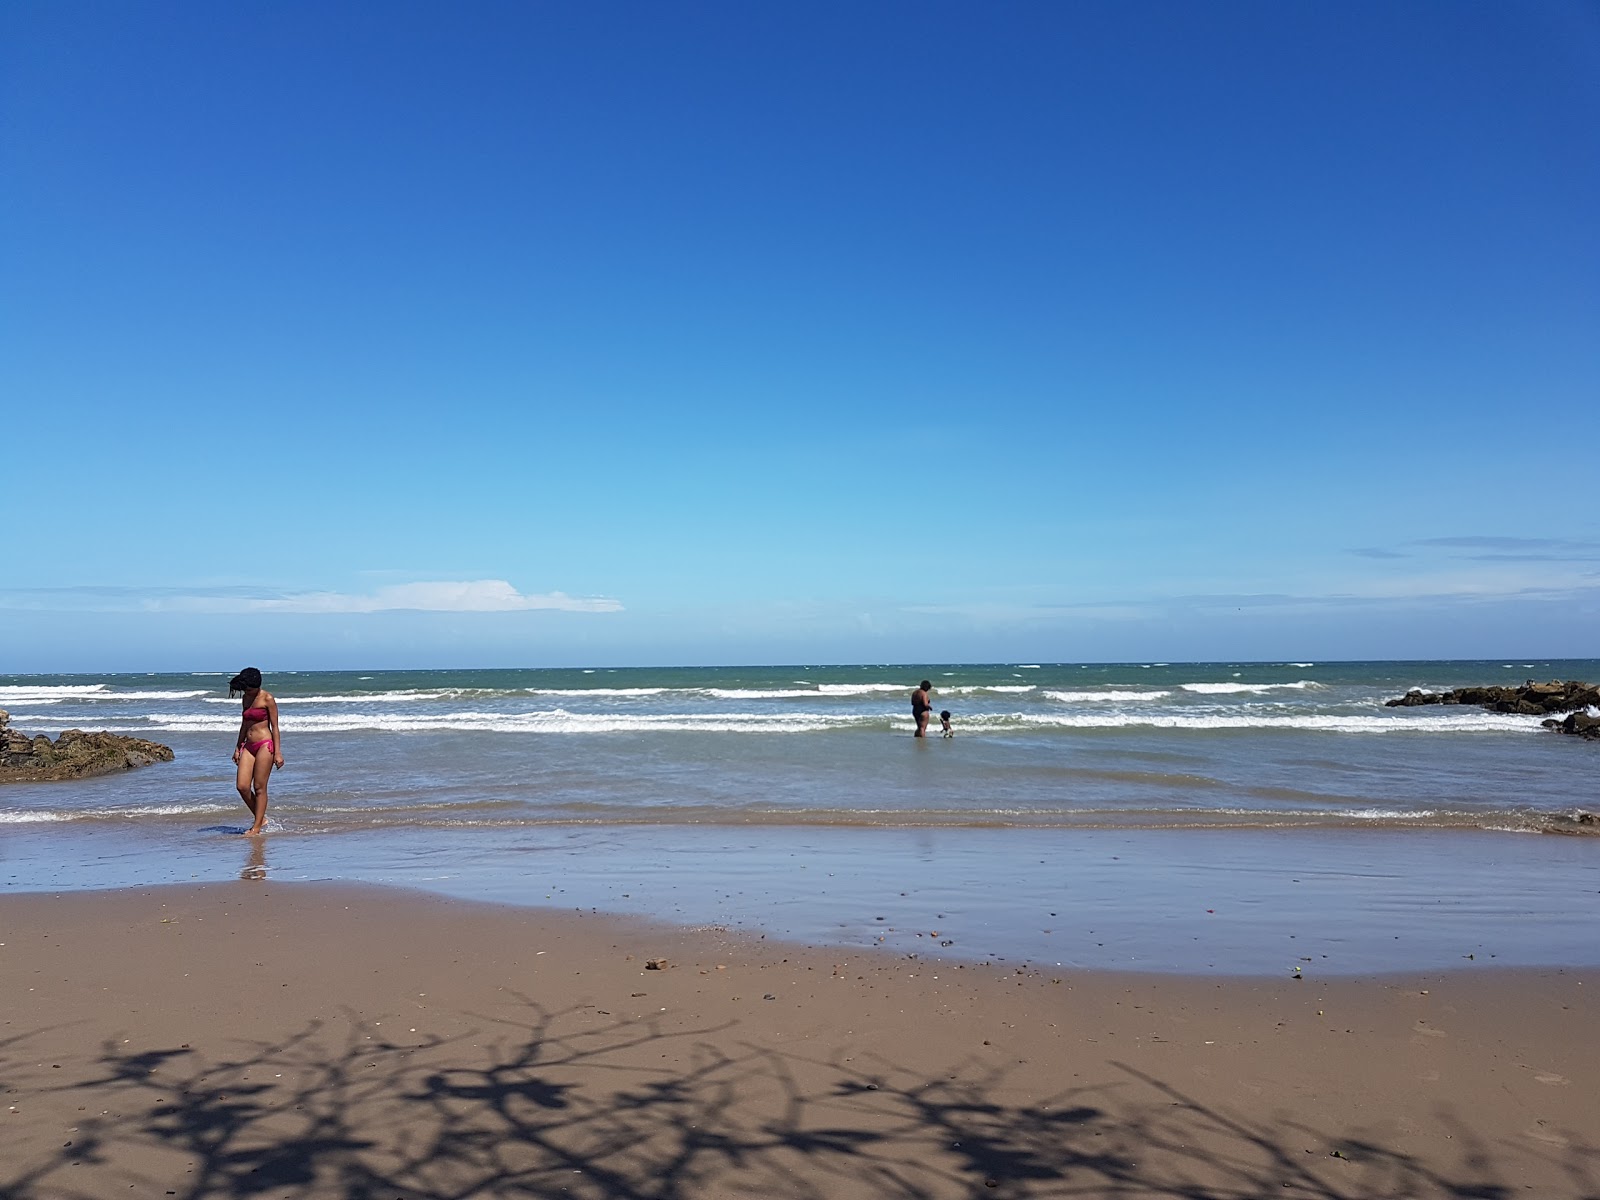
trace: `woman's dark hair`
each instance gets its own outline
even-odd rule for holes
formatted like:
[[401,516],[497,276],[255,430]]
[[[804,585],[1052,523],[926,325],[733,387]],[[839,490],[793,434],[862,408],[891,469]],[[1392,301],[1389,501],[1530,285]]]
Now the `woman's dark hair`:
[[242,694],[247,691],[260,689],[262,685],[262,674],[259,669],[252,667],[247,667],[232,678],[229,682],[229,691],[230,697]]

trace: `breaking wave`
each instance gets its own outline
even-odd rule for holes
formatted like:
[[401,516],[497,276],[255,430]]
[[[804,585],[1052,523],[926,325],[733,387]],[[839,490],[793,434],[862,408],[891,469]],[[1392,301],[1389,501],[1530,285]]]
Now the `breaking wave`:
[[1143,692],[1116,690],[1092,691],[1064,691],[1046,690],[1043,695],[1052,700],[1069,703],[1078,702],[1126,702],[1149,701],[1167,698],[1173,694],[1169,691],[1153,691]]
[[65,702],[118,702],[152,700],[192,699],[209,695],[205,689],[173,690],[114,690],[102,684],[91,685],[12,685],[0,686],[0,706],[17,703],[38,704],[55,704]]
[[1259,683],[1255,684],[1235,683],[1194,683],[1178,685],[1183,691],[1205,695],[1216,695],[1258,693],[1281,690],[1295,690],[1318,689],[1325,686],[1315,681],[1302,680],[1289,683]]
[[[346,711],[327,713],[297,712],[285,722],[287,732],[332,733],[365,730],[384,732],[463,732],[523,734],[593,734],[639,732],[781,734],[826,731],[912,729],[909,715],[898,710],[683,711],[652,713],[606,711],[584,712],[558,707],[533,711],[466,710],[442,712]],[[956,714],[957,732],[972,734],[1114,730],[1140,727],[1183,731],[1292,730],[1351,734],[1540,733],[1539,718],[1464,710],[1397,710],[1380,714],[1328,714],[1249,710],[1230,712],[1181,709],[1108,710],[1096,704],[1084,712],[1042,711]],[[149,714],[141,723],[105,724],[107,731],[149,735],[159,732],[223,732],[237,729],[237,720],[224,714],[170,712]],[[63,725],[66,721],[40,714],[33,719]]]

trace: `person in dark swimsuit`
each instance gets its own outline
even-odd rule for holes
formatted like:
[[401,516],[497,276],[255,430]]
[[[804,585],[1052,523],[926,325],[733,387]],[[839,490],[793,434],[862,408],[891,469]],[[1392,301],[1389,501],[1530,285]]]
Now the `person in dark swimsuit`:
[[268,798],[268,783],[272,769],[283,767],[282,740],[276,699],[262,688],[262,675],[258,669],[251,667],[242,671],[229,682],[230,696],[243,695],[243,709],[233,759],[237,766],[236,786],[241,798],[252,814],[253,822],[245,836],[260,834],[265,827]]
[[932,687],[931,681],[923,680],[911,695],[912,714],[916,725],[914,736],[918,738],[925,738],[931,710],[930,694]]

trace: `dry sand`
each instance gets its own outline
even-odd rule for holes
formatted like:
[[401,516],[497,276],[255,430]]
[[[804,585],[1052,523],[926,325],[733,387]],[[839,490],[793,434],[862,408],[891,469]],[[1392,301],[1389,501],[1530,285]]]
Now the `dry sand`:
[[0,1197],[547,1197],[1343,1197],[1592,1197],[1600,1195],[1600,1101],[1595,1034],[1600,971],[1463,971],[1421,979],[1261,980],[1067,973],[789,946],[574,913],[504,909],[373,887],[247,883],[0,899]]

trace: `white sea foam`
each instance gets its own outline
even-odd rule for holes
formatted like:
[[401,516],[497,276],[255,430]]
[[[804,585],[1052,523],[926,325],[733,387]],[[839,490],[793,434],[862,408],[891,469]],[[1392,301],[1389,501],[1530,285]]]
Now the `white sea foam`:
[[[273,696],[280,705],[329,704],[362,703],[402,703],[435,700],[459,695],[460,691],[452,690],[422,691],[417,689],[384,692],[287,696],[277,695]],[[240,707],[239,697],[225,697],[207,696],[205,703]]]
[[1141,727],[1202,730],[1296,730],[1366,734],[1515,732],[1522,733],[1540,732],[1537,719],[1490,713],[1409,720],[1387,715],[1326,715],[1246,716],[1172,713],[1046,714],[1015,715],[1024,724],[1084,729]]
[[999,694],[1026,694],[1036,690],[1035,685],[964,685],[966,686],[942,687],[936,690],[941,694],[964,695]]
[[103,684],[89,685],[12,685],[0,686],[0,706],[10,703],[30,703],[47,704],[58,703],[64,700],[77,700],[88,699],[106,691]]
[[[614,698],[619,697],[652,696],[676,691],[689,695],[702,694],[699,689],[644,688],[626,689],[540,689],[445,688],[433,690],[413,689],[379,692],[318,694],[274,697],[280,705],[353,704],[367,703],[396,704],[467,699],[509,699],[533,696]],[[238,698],[208,696],[205,703],[238,706],[240,702]]]
[[1431,818],[1437,815],[1433,809],[1414,810],[1405,810],[1374,808],[1351,810],[1339,810],[1337,815],[1360,820],[1418,820]]
[[[812,701],[760,712],[738,708],[738,701],[760,700],[760,689],[741,689],[727,709],[710,704],[704,692],[698,698],[715,711],[698,711],[695,703],[655,712],[603,707],[587,710],[580,706],[495,711],[469,707],[438,709],[375,705],[296,710],[290,728],[307,735],[363,731],[402,733],[463,732],[525,734],[689,732],[766,733],[910,729],[908,716],[898,705],[886,710],[882,702],[839,703],[817,693],[805,693]],[[1020,708],[1006,712],[985,711],[977,698],[958,721],[962,731],[1110,729],[1141,727],[1181,730],[1306,730],[1352,733],[1447,733],[1539,730],[1538,718],[1443,708],[1388,710],[1370,713],[1313,713],[1277,705],[1162,704],[1173,692],[1108,689],[1043,692],[1040,702],[1024,697]],[[234,713],[189,710],[150,713],[133,723],[107,724],[109,730],[157,737],[160,733],[227,733],[238,728]],[[45,718],[46,728],[65,725],[65,718]]]
[[210,695],[207,690],[153,690],[151,691],[111,692],[96,698],[115,701],[163,699],[191,699]]
[[1164,690],[1152,691],[1135,691],[1117,690],[1095,691],[1063,691],[1047,690],[1042,694],[1047,698],[1058,701],[1070,703],[1079,702],[1133,702],[1169,698],[1173,693]]
[[139,805],[98,810],[93,810],[92,815],[101,816],[178,815],[212,813],[230,813],[236,811],[237,805],[208,802],[195,802],[193,803],[176,803]]
[[576,697],[639,697],[659,695],[675,690],[686,691],[695,691],[699,689],[670,689],[663,687],[637,687],[633,688],[605,688],[559,689],[529,688],[524,690],[527,694],[541,696]]
[[1295,662],[1286,664],[1284,665],[1302,669],[1314,667],[1317,664],[1310,662]]
[[1179,685],[1182,690],[1196,694],[1213,695],[1247,693],[1258,693],[1277,690],[1295,690],[1319,689],[1325,686],[1315,681],[1302,680],[1290,683],[1239,684],[1233,683],[1195,683]]
[[1373,808],[1346,809],[1340,808],[1276,808],[1220,807],[1216,808],[1193,808],[1166,811],[1180,812],[1186,815],[1215,815],[1273,819],[1280,818],[1327,818],[1361,820],[1388,820],[1429,819],[1439,814],[1433,809],[1408,810]]
[[707,688],[702,694],[718,699],[735,700],[806,698],[819,698],[823,695],[814,687],[809,686],[804,688],[776,689]]
[[0,825],[70,821],[78,818],[83,814],[53,811],[0,811]]
[[153,804],[92,808],[79,810],[41,810],[0,812],[0,824],[20,824],[60,822],[95,819],[185,815],[232,812],[238,806],[213,803],[192,803],[188,804]]
[[0,685],[0,698],[22,692],[33,694],[80,695],[105,691],[106,684],[67,685],[21,684],[23,685]]
[[[548,697],[564,699],[632,699],[673,695],[693,698],[744,699],[839,698],[909,692],[909,684],[814,684],[806,682],[794,688],[702,688],[630,687],[479,689],[464,688],[425,690],[420,689],[362,693],[334,693],[276,697],[280,705],[357,704],[369,702],[387,704],[436,701],[471,697],[497,699],[521,697]],[[206,703],[238,706],[239,699],[196,693],[149,693],[149,698],[205,697]],[[1032,689],[1025,686],[999,686],[987,690],[1024,692]]]
[[[593,733],[638,731],[791,733],[874,725],[882,728],[884,714],[848,714],[800,713],[788,714],[727,712],[643,714],[621,713],[577,713],[556,709],[519,713],[466,711],[442,713],[344,712],[333,714],[297,714],[292,728],[301,733],[329,733],[358,731],[413,732],[448,731],[514,733]],[[138,727],[141,732],[221,732],[237,728],[237,722],[204,714],[164,713],[150,716],[151,726]]]
[[1032,669],[1034,670],[1041,669],[1040,664],[1019,664],[1016,669],[1023,670],[1028,670]]
[[89,685],[36,686],[24,685],[0,686],[0,704],[15,703],[53,704],[72,701],[85,702],[116,702],[157,699],[189,699],[209,695],[206,689],[174,690],[112,690],[101,684]]

